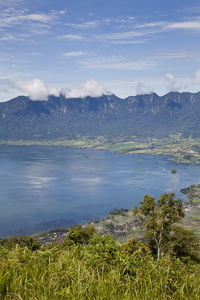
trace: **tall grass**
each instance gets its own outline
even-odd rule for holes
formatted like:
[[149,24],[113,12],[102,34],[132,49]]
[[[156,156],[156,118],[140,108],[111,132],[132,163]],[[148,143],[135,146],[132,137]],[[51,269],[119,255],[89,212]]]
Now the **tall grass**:
[[159,261],[155,261],[148,252],[144,252],[140,249],[131,255],[127,254],[120,250],[110,238],[98,237],[85,246],[67,246],[64,244],[60,244],[50,247],[44,247],[39,250],[33,251],[16,245],[13,249],[8,250],[4,247],[0,247],[0,299],[47,300],[66,299],[73,300],[92,299],[126,300],[175,299],[195,300],[200,299],[200,278],[199,274],[200,268],[199,264],[189,261],[186,264],[178,259],[167,257]]

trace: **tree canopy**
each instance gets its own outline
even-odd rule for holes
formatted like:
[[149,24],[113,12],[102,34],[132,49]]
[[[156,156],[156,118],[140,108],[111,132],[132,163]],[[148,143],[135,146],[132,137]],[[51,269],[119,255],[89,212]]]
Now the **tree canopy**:
[[139,214],[145,231],[145,238],[146,242],[158,260],[164,255],[164,253],[168,251],[168,247],[170,240],[170,234],[172,230],[172,225],[180,220],[184,217],[183,204],[181,199],[175,199],[175,193],[163,193],[158,200],[151,196],[145,195],[143,201],[140,201],[140,208],[135,207],[133,211],[134,214]]

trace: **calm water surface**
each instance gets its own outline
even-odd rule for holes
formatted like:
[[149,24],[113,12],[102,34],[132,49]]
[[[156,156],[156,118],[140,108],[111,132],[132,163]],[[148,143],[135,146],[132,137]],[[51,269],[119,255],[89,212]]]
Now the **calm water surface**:
[[[16,234],[26,234],[64,225],[71,225],[84,222],[90,219],[105,217],[112,208],[131,208],[135,205],[147,194],[158,197],[162,192],[176,192],[177,196],[185,197],[179,191],[183,187],[200,182],[200,166],[196,166],[174,163],[164,156],[142,155],[116,155],[110,152],[99,150],[74,149],[59,147],[21,146],[0,146],[0,236],[6,236]],[[171,174],[170,169],[177,169],[177,174]]]

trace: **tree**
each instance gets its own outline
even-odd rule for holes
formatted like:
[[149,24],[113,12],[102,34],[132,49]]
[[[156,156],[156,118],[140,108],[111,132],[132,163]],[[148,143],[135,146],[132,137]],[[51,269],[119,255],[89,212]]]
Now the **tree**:
[[[149,247],[158,260],[163,256],[165,252],[167,252],[170,241],[170,234],[172,230],[172,225],[182,219],[184,216],[182,200],[180,199],[175,199],[175,193],[164,193],[156,202],[155,198],[147,195],[145,195],[143,201],[140,201],[141,206],[138,208],[138,212],[142,221],[144,227],[145,233],[145,239]],[[134,207],[134,214],[137,214],[137,209]]]

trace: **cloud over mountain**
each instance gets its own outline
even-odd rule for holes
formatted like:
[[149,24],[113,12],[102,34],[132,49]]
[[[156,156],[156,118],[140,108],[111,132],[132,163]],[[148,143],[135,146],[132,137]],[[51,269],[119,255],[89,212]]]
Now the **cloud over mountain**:
[[180,85],[176,79],[173,74],[169,73],[167,73],[166,75],[165,73],[165,78],[168,83],[168,87],[169,91],[179,91],[180,89]]
[[65,94],[66,97],[69,98],[79,98],[77,97],[83,98],[87,96],[95,97],[99,97],[103,95],[104,94],[106,95],[111,94],[103,88],[96,80],[92,79],[89,79],[84,85],[82,89],[74,89],[68,90]]
[[197,72],[196,70],[195,77],[195,82],[198,84],[200,84],[200,70],[198,70]]
[[24,92],[33,100],[46,100],[48,99],[48,95],[53,95],[58,96],[59,94],[58,90],[55,88],[50,87],[44,83],[44,82],[39,79],[34,79],[30,81],[17,81],[15,84],[16,87],[23,92]]
[[99,97],[103,95],[106,95],[111,94],[103,88],[96,80],[92,79],[91,79],[84,83],[83,87],[78,89],[68,89],[68,88],[60,90],[54,87],[51,87],[43,82],[42,80],[38,79],[32,79],[34,80],[26,81],[18,81],[14,83],[14,86],[19,90],[29,96],[31,100],[48,100],[48,96],[50,95],[59,96],[60,93],[64,94],[66,98],[83,98],[87,96],[95,97]]

